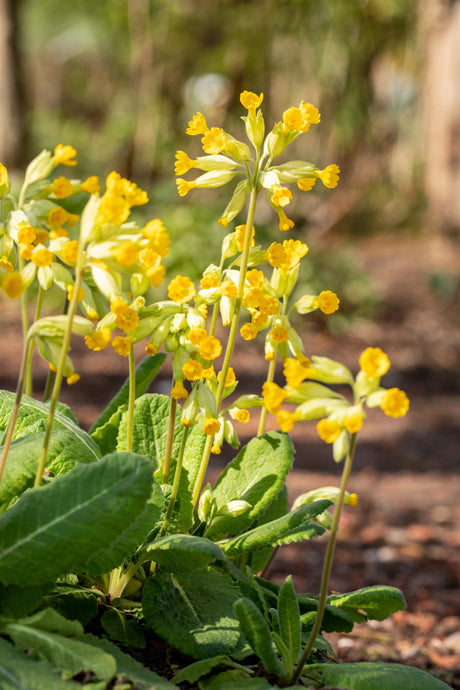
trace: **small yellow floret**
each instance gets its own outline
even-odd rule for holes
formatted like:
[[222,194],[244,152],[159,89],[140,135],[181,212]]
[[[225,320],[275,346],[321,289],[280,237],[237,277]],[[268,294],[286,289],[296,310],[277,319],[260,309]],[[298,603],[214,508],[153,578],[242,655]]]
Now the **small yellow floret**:
[[62,199],[69,197],[72,193],[73,189],[71,181],[65,177],[58,177],[53,180],[51,187],[51,191],[57,198]]
[[289,333],[287,328],[281,325],[274,327],[270,332],[270,336],[274,343],[282,343],[286,341],[289,337]]
[[187,181],[182,178],[177,178],[176,181],[177,188],[178,190],[179,196],[184,197],[188,192],[196,187],[196,183],[193,181]]
[[338,310],[340,300],[334,292],[328,290],[321,292],[317,299],[318,306],[321,311],[326,314],[331,314]]
[[132,341],[130,337],[116,336],[112,342],[112,346],[116,353],[121,356],[126,357],[130,352],[132,345]]
[[281,410],[276,414],[277,423],[280,428],[283,432],[287,432],[291,431],[295,423],[299,420],[299,416],[295,413],[285,410]]
[[111,336],[111,330],[108,328],[103,328],[96,331],[85,336],[85,342],[88,348],[95,351],[100,351],[106,348],[110,342]]
[[288,396],[288,392],[283,389],[275,383],[271,382],[264,382],[262,389],[262,396],[264,399],[264,404],[267,410],[272,414],[277,414],[280,410],[282,403]]
[[199,348],[199,353],[202,358],[206,360],[213,360],[220,356],[222,350],[222,346],[220,342],[216,337],[212,336],[207,336],[201,340],[198,346]]
[[219,154],[222,150],[224,150],[227,143],[227,137],[224,131],[220,128],[216,127],[212,127],[211,129],[207,130],[202,139],[202,147],[204,151],[208,154],[215,155]]
[[338,185],[340,169],[336,164],[331,164],[319,173],[319,177],[323,183],[327,188],[334,188]]
[[54,165],[61,164],[67,166],[75,166],[77,162],[74,158],[77,154],[76,150],[72,146],[68,145],[60,145],[60,144],[55,147],[53,161]]
[[53,259],[53,255],[51,251],[44,247],[35,249],[32,253],[31,259],[34,264],[38,267],[43,267],[50,266]]
[[[225,387],[233,386],[236,382],[236,378],[234,370],[232,367],[229,367],[227,373],[225,383]],[[221,378],[221,371],[219,371],[217,377],[217,381],[220,382]]]
[[251,323],[245,323],[240,329],[240,334],[242,338],[248,341],[256,338],[258,331],[257,327],[255,326]]
[[[237,247],[239,251],[243,251],[244,247],[245,240],[246,234],[246,224],[242,224],[235,227],[235,240]],[[252,226],[251,233],[251,238],[249,242],[249,247],[253,248],[255,244],[254,236],[255,238],[255,228],[256,227]]]
[[69,214],[64,208],[57,206],[48,212],[48,220],[50,225],[55,227],[59,227],[66,223],[68,219]]
[[206,435],[212,436],[217,433],[220,429],[221,423],[219,420],[214,417],[210,416],[204,422],[202,427],[203,431]]
[[196,161],[190,158],[184,151],[179,150],[176,152],[175,173],[177,175],[183,175],[191,169],[193,169],[196,165]]
[[32,226],[26,224],[22,224],[18,230],[17,238],[19,243],[27,245],[33,243],[36,239],[36,232]]
[[300,190],[305,191],[309,191],[312,189],[316,182],[316,178],[312,177],[313,178],[301,178],[297,180],[297,185]]
[[284,366],[283,371],[288,387],[297,388],[308,375],[308,369],[311,361],[306,357],[302,362],[297,359],[291,358],[286,358],[284,361]]
[[244,409],[240,409],[236,412],[235,417],[235,419],[241,423],[247,424],[250,420],[250,414],[249,410]]
[[158,348],[152,343],[148,343],[145,347],[145,353],[151,356],[155,356],[158,352]]
[[197,381],[201,379],[203,371],[203,367],[200,363],[193,359],[189,359],[182,367],[182,372],[185,378],[190,381]]
[[288,188],[278,185],[274,185],[271,189],[272,194],[271,198],[271,202],[276,206],[283,207],[289,204],[292,199],[292,192]]
[[188,124],[188,128],[186,130],[186,134],[191,135],[198,135],[206,133],[208,129],[205,118],[199,111],[192,119]]
[[80,376],[78,373],[74,372],[73,372],[67,377],[66,381],[68,385],[72,385],[76,383],[80,380]]
[[98,176],[91,176],[81,183],[80,188],[81,190],[90,194],[90,195],[97,194],[101,191],[101,187],[99,183],[99,180]]
[[362,371],[369,376],[378,378],[384,375],[390,369],[390,361],[386,353],[385,353],[379,348],[368,347],[360,356],[359,363]]
[[193,299],[196,293],[195,287],[192,281],[187,277],[179,275],[172,279],[167,288],[169,297],[172,301],[180,303],[186,303]]
[[259,108],[263,100],[263,92],[258,96],[253,92],[245,90],[240,95],[240,101],[243,106],[247,109],[250,117],[255,117],[256,109]]
[[351,414],[345,418],[344,422],[344,426],[347,431],[352,434],[356,433],[362,428],[363,424],[363,419],[360,415],[356,414]]
[[317,431],[319,435],[322,440],[329,444],[333,443],[340,435],[341,431],[341,427],[337,421],[324,418],[317,425]]
[[10,272],[0,278],[0,284],[2,289],[9,298],[13,299],[18,299],[24,290],[25,288],[21,275],[17,272]]
[[183,386],[182,382],[176,382],[171,391],[171,397],[174,399],[185,399],[188,397],[188,393],[184,386]]
[[381,408],[386,415],[392,417],[401,417],[405,416],[409,408],[409,400],[405,392],[397,388],[391,388],[386,391],[382,399]]

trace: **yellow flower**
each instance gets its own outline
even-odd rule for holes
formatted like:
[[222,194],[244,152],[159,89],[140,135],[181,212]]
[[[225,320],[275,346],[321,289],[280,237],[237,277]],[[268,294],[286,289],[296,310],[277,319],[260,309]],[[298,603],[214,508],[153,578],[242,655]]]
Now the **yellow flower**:
[[336,187],[339,179],[340,168],[335,164],[331,164],[321,171],[318,175],[321,180],[326,187],[331,189]]
[[151,356],[155,356],[157,354],[158,350],[158,349],[153,343],[148,343],[145,347],[145,353]]
[[207,332],[205,328],[198,327],[194,327],[189,331],[188,338],[193,345],[199,346],[202,341],[208,337]]
[[265,280],[264,275],[262,271],[257,269],[250,269],[246,274],[246,279],[249,284],[254,287],[262,288],[264,284]]
[[208,379],[212,379],[215,375],[215,371],[213,365],[209,366],[211,367],[204,368],[202,374],[203,378]]
[[299,108],[302,114],[304,123],[302,130],[304,132],[308,131],[310,124],[318,124],[320,121],[320,114],[317,108],[313,105],[309,103],[305,103],[301,101]]
[[216,442],[212,445],[211,450],[211,452],[216,455],[219,455],[221,452],[221,445],[217,442]]
[[327,443],[333,443],[340,435],[341,431],[341,427],[339,423],[335,420],[331,420],[327,418],[323,418],[317,425],[317,431],[321,439]]
[[191,169],[195,167],[196,161],[190,158],[184,151],[179,150],[176,152],[175,173],[177,175],[183,175]]
[[344,421],[344,426],[347,431],[352,434],[356,433],[362,428],[363,424],[363,419],[359,414],[354,413],[347,416]]
[[150,283],[154,287],[158,287],[162,283],[164,279],[166,274],[166,268],[162,265],[147,267],[144,271],[145,274]]
[[[74,285],[68,285],[67,290],[67,298],[70,302],[72,298],[74,293]],[[78,301],[82,301],[83,300],[85,296],[85,292],[83,288],[79,288],[78,295]]]
[[186,130],[186,134],[191,135],[198,135],[206,133],[208,129],[205,118],[199,111],[192,119],[188,124],[188,128]]
[[68,221],[68,212],[63,208],[59,206],[56,206],[48,212],[48,220],[50,225],[57,227],[61,226]]
[[201,340],[199,344],[199,353],[202,358],[206,360],[213,360],[220,356],[222,350],[222,346],[220,342],[216,337],[212,336],[207,336]]
[[351,507],[355,507],[358,503],[358,495],[355,493],[351,493],[348,498],[349,499],[345,499],[345,502]]
[[72,385],[76,383],[80,380],[80,376],[78,373],[74,372],[73,372],[67,377],[66,381],[68,385]]
[[227,143],[227,137],[224,131],[220,128],[216,127],[212,127],[211,129],[207,130],[202,139],[202,147],[204,151],[208,154],[212,155],[216,155],[220,153],[225,147]]
[[291,431],[295,423],[299,420],[299,416],[294,412],[290,412],[286,410],[281,410],[276,414],[277,423],[280,428],[283,432],[287,432]]
[[72,159],[77,155],[76,151],[72,146],[68,145],[59,145],[55,146],[53,162],[55,166],[61,164],[67,166],[75,166],[77,163],[77,161]]
[[299,108],[295,107],[291,107],[283,112],[283,122],[285,130],[290,131],[301,131],[303,125],[304,119],[302,113]]
[[274,185],[271,189],[272,194],[271,198],[271,202],[276,206],[283,207],[289,204],[292,199],[292,192],[288,188],[278,185]]
[[10,187],[10,183],[7,168],[0,162],[0,197],[5,196],[9,191]]
[[9,298],[13,299],[18,299],[24,290],[25,288],[21,275],[17,272],[10,272],[0,278],[0,284],[2,289]]
[[33,227],[29,225],[24,223],[19,227],[17,236],[19,244],[29,244],[33,243],[36,239],[36,233]]
[[364,373],[371,377],[375,377],[378,378],[384,375],[390,367],[390,361],[387,355],[379,348],[368,347],[361,355],[359,361],[360,366]]
[[297,185],[300,190],[305,191],[309,191],[312,189],[316,182],[316,178],[311,177],[313,178],[301,178],[297,180]]
[[247,109],[250,117],[255,117],[256,110],[261,104],[263,100],[263,92],[258,96],[253,92],[245,90],[240,95],[240,101],[243,106]]
[[128,201],[124,197],[107,192],[101,198],[99,209],[100,216],[103,222],[112,223],[116,225],[120,225],[126,221],[129,216],[130,208]]
[[248,340],[248,341],[256,338],[258,331],[257,327],[255,326],[251,323],[245,323],[240,329],[240,334],[243,339]]
[[262,289],[257,287],[252,287],[245,290],[243,297],[243,302],[246,307],[250,309],[258,309],[260,306],[264,297],[264,293]]
[[203,431],[206,435],[212,436],[220,430],[221,423],[218,419],[214,418],[216,417],[208,416],[204,422],[202,427]]
[[31,245],[25,245],[20,248],[19,255],[26,261],[30,261],[31,259],[32,253],[34,249],[35,248],[33,244],[29,244]]
[[264,404],[267,410],[272,414],[277,414],[279,411],[283,402],[288,396],[287,392],[275,383],[271,382],[264,382],[262,389],[262,396],[264,399]]
[[282,272],[286,273],[290,272],[299,265],[301,258],[307,254],[309,250],[308,246],[300,241],[290,239],[292,240],[285,240],[282,245],[285,253],[285,259],[279,266]]
[[182,372],[187,380],[192,381],[199,381],[202,377],[203,368],[201,364],[195,360],[189,359],[182,367]]
[[95,351],[100,351],[106,348],[110,342],[111,336],[111,330],[108,328],[102,328],[92,333],[85,335],[85,342],[88,348]]
[[185,399],[188,397],[188,393],[184,386],[183,386],[182,382],[176,382],[171,391],[171,397],[174,399]]
[[248,423],[250,420],[250,414],[249,410],[243,409],[239,409],[235,414],[234,418],[238,421],[242,423]]
[[284,361],[284,366],[283,371],[288,387],[297,388],[308,375],[308,369],[311,361],[306,357],[302,362],[297,359],[291,358],[286,358]]
[[149,248],[154,250],[162,257],[167,256],[169,252],[170,240],[169,236],[162,221],[158,218],[149,222],[142,230],[142,234],[148,241]]
[[[235,241],[238,249],[241,253],[244,248],[244,243],[246,232],[246,224],[236,226],[235,231]],[[255,227],[253,226],[251,230],[251,237],[249,247],[253,248],[255,244],[254,236],[255,238]]]
[[[236,378],[235,373],[232,367],[229,367],[227,373],[225,383],[225,387],[229,387],[234,385],[236,382]],[[220,382],[222,373],[223,372],[219,371],[217,377],[217,381]]]
[[116,336],[112,342],[112,346],[116,353],[121,356],[126,357],[130,352],[132,344],[132,339],[129,337]]
[[8,273],[12,273],[14,270],[13,264],[10,262],[6,255],[2,255],[4,256],[0,256],[0,268],[6,269]]
[[289,333],[287,328],[281,325],[280,325],[273,328],[270,332],[270,336],[272,340],[276,343],[282,343],[286,341],[289,337]]
[[81,190],[86,192],[90,194],[90,195],[97,194],[101,191],[101,187],[99,183],[99,179],[98,176],[91,176],[81,183],[80,188]]
[[[139,262],[144,268],[148,268],[153,267],[160,265],[162,256],[150,247],[146,247],[140,251],[138,256]],[[136,248],[137,249],[136,245],[134,245]]]
[[137,311],[130,306],[123,300],[119,298],[111,299],[111,312],[116,315],[115,326],[126,333],[134,331],[137,327],[139,323],[139,316]]
[[44,229],[36,228],[35,231],[36,232],[36,236],[35,243],[38,244],[42,244],[46,242],[49,238],[49,236],[48,232]]
[[193,181],[187,181],[181,178],[177,178],[176,181],[177,188],[178,190],[179,196],[183,197],[191,190],[195,188],[196,188],[196,183]]
[[279,218],[279,229],[282,231],[287,231],[292,228],[293,228],[295,224],[293,220],[287,217],[282,208],[276,208]]
[[195,287],[193,283],[189,278],[178,275],[170,282],[167,289],[169,298],[174,302],[185,303],[193,299],[196,293]]
[[122,244],[114,249],[113,253],[117,261],[123,266],[128,267],[133,265],[138,262],[139,258],[139,251],[137,245],[133,242],[128,242],[123,244]]
[[334,292],[328,290],[321,292],[317,299],[318,306],[321,311],[326,314],[331,314],[338,310],[340,300]]
[[71,265],[75,265],[77,261],[78,253],[78,244],[79,244],[77,240],[70,240],[65,243],[60,251],[60,255],[63,261]]
[[219,294],[228,298],[232,298],[236,297],[237,293],[237,287],[232,280],[225,280],[220,287],[218,292]]
[[38,267],[43,267],[50,266],[53,259],[53,255],[51,251],[44,247],[35,249],[32,253],[31,259],[34,264]]
[[263,314],[271,316],[275,315],[278,311],[279,305],[277,299],[269,295],[264,294],[260,302],[260,310]]
[[286,261],[287,257],[285,249],[281,243],[273,242],[268,248],[266,253],[267,259],[271,266],[276,268],[280,268]]
[[72,193],[73,189],[71,181],[67,178],[62,176],[54,179],[51,185],[51,191],[57,198],[62,199],[69,197]]
[[386,391],[382,399],[381,408],[386,415],[392,417],[400,417],[405,416],[409,408],[409,400],[405,392],[397,388],[391,388]]

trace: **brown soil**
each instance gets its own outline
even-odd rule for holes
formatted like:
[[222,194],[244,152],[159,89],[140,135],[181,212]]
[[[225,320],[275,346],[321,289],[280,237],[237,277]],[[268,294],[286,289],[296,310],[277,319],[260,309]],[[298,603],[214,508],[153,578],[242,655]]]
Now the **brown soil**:
[[[308,354],[319,354],[340,360],[356,371],[359,353],[367,346],[379,346],[389,354],[393,366],[383,381],[387,387],[397,386],[407,391],[411,401],[410,413],[403,419],[393,420],[373,410],[360,436],[350,490],[359,494],[358,507],[345,509],[330,586],[332,590],[342,592],[373,584],[389,584],[399,587],[407,597],[408,609],[383,622],[358,625],[350,636],[330,636],[341,660],[391,660],[425,668],[460,690],[460,372],[460,313],[458,308],[460,251],[458,244],[443,238],[413,238],[392,236],[363,241],[355,250],[373,277],[381,298],[379,322],[356,321],[348,335],[340,337],[328,335],[320,328],[308,335]],[[109,352],[90,354],[76,343],[73,361],[83,380],[62,395],[87,429],[126,375],[126,362]],[[328,447],[319,441],[313,424],[293,429],[293,438],[297,451],[295,467],[289,478],[288,487],[292,498],[306,490],[337,483],[341,467],[334,464]],[[325,543],[323,537],[313,543],[283,546],[273,563],[269,575],[280,582],[292,571],[297,591],[318,592]],[[0,387],[13,390],[20,359],[20,330],[10,304],[0,314],[2,341]],[[240,383],[239,391],[258,391],[266,370],[263,359],[257,350],[244,344],[238,353],[235,367]],[[166,364],[152,390],[168,392],[170,371]],[[256,421],[239,430],[243,441],[256,432]],[[215,477],[226,459],[219,457],[210,474]],[[432,276],[439,289],[429,288]],[[272,419],[266,428],[275,428]]]

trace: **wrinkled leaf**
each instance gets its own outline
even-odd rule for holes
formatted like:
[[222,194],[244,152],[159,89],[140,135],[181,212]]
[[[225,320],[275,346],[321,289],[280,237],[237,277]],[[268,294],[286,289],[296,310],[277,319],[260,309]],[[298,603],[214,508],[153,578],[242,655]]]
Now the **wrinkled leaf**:
[[362,662],[360,663],[323,664],[316,664],[306,667],[307,670],[320,671],[324,684],[349,690],[451,690],[447,684],[437,679],[420,669],[399,664]]
[[188,572],[205,566],[216,560],[224,558],[224,554],[221,548],[213,542],[205,538],[184,534],[173,534],[161,538],[153,542],[147,547],[147,551],[151,559],[159,564],[166,571],[175,573],[184,572]]
[[330,595],[327,600],[328,604],[341,609],[350,615],[356,623],[369,619],[381,621],[397,611],[402,610],[407,606],[403,594],[396,587],[381,585],[377,585],[360,589],[350,593]]
[[261,660],[264,666],[269,672],[277,675],[281,675],[283,671],[282,665],[276,654],[272,635],[268,624],[255,604],[250,600],[246,598],[240,598],[235,604],[235,611],[239,621],[244,636],[254,651]]

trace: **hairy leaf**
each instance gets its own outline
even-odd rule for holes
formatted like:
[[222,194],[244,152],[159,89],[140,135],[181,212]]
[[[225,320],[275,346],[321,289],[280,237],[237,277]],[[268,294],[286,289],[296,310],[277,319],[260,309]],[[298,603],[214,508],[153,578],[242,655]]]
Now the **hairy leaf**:
[[169,572],[177,573],[184,572],[189,572],[205,566],[216,560],[224,558],[224,554],[221,548],[216,544],[208,539],[191,535],[183,534],[173,534],[161,538],[153,542],[147,547],[147,551],[152,560],[160,564],[163,569]]
[[238,517],[226,515],[216,517],[205,535],[214,540],[226,533],[237,534],[246,529],[251,525],[277,495],[283,486],[285,478],[292,465],[294,451],[292,443],[288,435],[281,432],[273,431],[253,439],[241,450],[237,456],[226,468],[219,478],[213,491],[213,495],[217,508],[217,514],[223,509],[229,501],[237,499],[246,501],[253,507]]
[[447,684],[435,678],[424,671],[413,667],[398,664],[384,663],[361,662],[362,663],[316,664],[308,666],[303,670],[320,671],[324,684],[348,690],[394,690],[446,690],[451,690]]
[[282,665],[276,654],[272,635],[268,624],[255,604],[250,600],[246,598],[240,598],[235,604],[235,611],[239,621],[243,634],[256,654],[261,660],[268,672],[281,675],[283,671]]
[[143,649],[145,648],[145,636],[143,631],[135,619],[127,617],[124,612],[112,608],[106,611],[101,618],[101,625],[110,638],[115,641],[121,643],[124,647]]
[[197,661],[179,670],[173,677],[174,682],[178,683],[182,683],[185,681],[191,684],[196,683],[202,676],[206,676],[214,669],[220,666],[225,667],[239,668],[241,670],[246,671],[245,667],[233,661],[233,659],[226,655],[220,655],[206,659]]
[[[36,585],[48,582],[70,571],[94,574],[108,571],[120,564],[124,557],[137,547],[139,535],[131,526],[143,511],[152,491],[151,463],[141,456],[131,453],[114,453],[95,463],[79,466],[46,486],[33,489],[24,494],[0,519],[0,581],[6,584]],[[141,523],[138,531],[145,531],[145,524]]]
[[288,576],[282,586],[279,593],[277,611],[278,611],[280,634],[281,638],[286,645],[289,652],[291,664],[296,664],[299,655],[301,640],[301,627],[298,600],[292,582],[291,576]]
[[76,586],[58,584],[55,589],[44,597],[44,602],[46,606],[53,608],[68,619],[72,620],[76,620],[85,625],[94,618],[95,618],[98,612],[98,596],[96,592]]
[[[145,357],[136,367],[135,382],[136,397],[143,395],[146,391],[151,382],[157,374],[166,357],[164,353],[159,353],[154,356]],[[129,395],[129,379],[127,379],[118,392],[112,399],[93,425],[89,431],[90,434],[94,434],[96,430],[104,426],[113,416],[121,406],[128,403]]]
[[[286,485],[283,485],[282,489],[272,502],[268,506],[255,522],[252,527],[257,527],[277,519],[288,513],[288,498]],[[248,564],[254,572],[259,572],[263,570],[273,552],[273,547],[268,547],[267,549],[263,549],[251,552],[248,559]]]
[[304,506],[282,517],[226,541],[221,544],[222,549],[227,556],[232,557],[251,550],[264,548],[294,541],[299,541],[318,536],[324,532],[324,528],[308,520],[327,509],[331,503],[327,499]]
[[239,670],[229,670],[218,674],[200,682],[200,690],[240,690],[248,688],[250,690],[269,690],[277,687],[271,685],[265,678],[252,678],[247,671]]
[[402,610],[407,606],[403,594],[396,588],[391,586],[377,585],[376,586],[366,587],[350,593],[330,595],[327,600],[328,604],[340,608],[351,616],[355,622],[360,622],[369,619],[381,621],[397,611]]
[[161,573],[148,579],[144,586],[143,607],[144,616],[148,625],[158,634],[183,652],[195,658],[206,658],[229,653],[236,647],[240,635],[238,621],[233,610],[233,605],[239,596],[239,591],[228,575],[219,573],[210,568],[201,568],[188,573],[173,574]]

